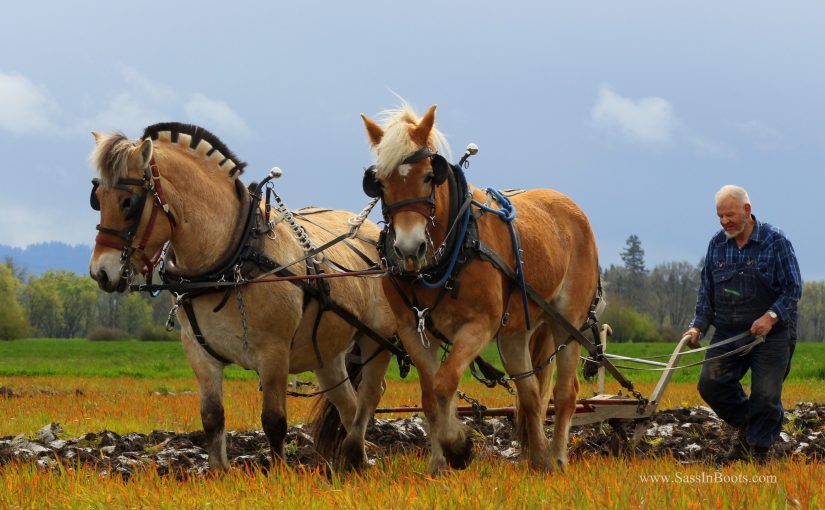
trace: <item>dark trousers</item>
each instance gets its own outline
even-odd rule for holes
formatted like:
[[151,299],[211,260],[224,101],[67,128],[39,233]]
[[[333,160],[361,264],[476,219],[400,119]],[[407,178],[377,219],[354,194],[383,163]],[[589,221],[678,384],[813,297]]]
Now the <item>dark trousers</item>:
[[[737,427],[747,426],[746,440],[751,446],[770,447],[780,435],[784,411],[781,399],[782,384],[790,369],[790,364],[795,345],[795,339],[791,339],[789,329],[784,326],[769,333],[764,343],[758,345],[745,356],[736,355],[706,363],[702,367],[698,387],[699,393],[717,415],[730,425]],[[707,351],[706,360],[734,349],[742,344],[738,342]],[[740,382],[749,368],[751,372],[751,397],[745,393]],[[735,335],[717,331],[710,344]],[[747,338],[746,343],[753,339]]]

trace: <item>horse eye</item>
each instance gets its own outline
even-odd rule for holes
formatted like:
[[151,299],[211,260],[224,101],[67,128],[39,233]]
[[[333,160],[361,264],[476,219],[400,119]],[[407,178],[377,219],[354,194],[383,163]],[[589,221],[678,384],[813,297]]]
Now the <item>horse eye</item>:
[[434,177],[434,175],[433,173],[429,173],[425,175],[424,180],[425,183],[429,183],[433,181]]
[[131,207],[131,197],[127,197],[129,198],[125,198],[121,201],[121,205],[122,209],[129,209],[127,208]]

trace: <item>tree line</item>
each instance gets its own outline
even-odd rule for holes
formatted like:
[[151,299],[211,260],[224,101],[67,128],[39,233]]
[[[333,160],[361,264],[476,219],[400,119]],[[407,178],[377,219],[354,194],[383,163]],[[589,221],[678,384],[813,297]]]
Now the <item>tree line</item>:
[[[39,276],[29,275],[9,258],[0,267],[0,339],[35,337],[68,338],[170,340],[178,338],[177,332],[166,332],[164,326],[172,303],[168,292],[153,298],[144,293],[110,294],[101,291],[90,277],[66,271],[48,271]],[[608,305],[602,320],[613,327],[613,341],[677,341],[693,316],[702,262],[665,262],[649,270],[646,266],[641,240],[635,235],[630,235],[621,253],[622,265],[599,269]],[[799,340],[825,342],[825,281],[804,282],[803,295],[799,305]]]
[[28,275],[26,270],[15,265],[10,257],[0,267],[0,339],[9,339],[33,337],[64,338],[88,338],[98,340],[112,340],[134,338],[145,340],[174,340],[179,338],[178,332],[167,332],[164,325],[172,304],[168,293],[152,298],[142,293],[110,294],[99,290],[96,283],[86,275],[79,275],[69,271],[47,271],[40,276]]
[[[646,267],[641,240],[635,235],[630,235],[621,254],[622,266],[613,265],[601,270],[602,282],[606,293],[608,305],[602,320],[610,324],[614,332],[613,340],[621,341],[636,340],[677,342],[693,318],[703,259],[694,264],[685,261],[661,263],[650,270]],[[803,294],[799,304],[799,327],[798,336],[800,341],[825,341],[825,281],[813,281],[803,283]]]

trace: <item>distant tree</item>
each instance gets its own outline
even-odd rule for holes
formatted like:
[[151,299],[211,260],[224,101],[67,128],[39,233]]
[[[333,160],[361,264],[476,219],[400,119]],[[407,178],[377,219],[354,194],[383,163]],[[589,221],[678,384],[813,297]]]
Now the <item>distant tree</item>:
[[48,337],[67,338],[84,336],[95,317],[94,305],[97,298],[96,284],[86,276],[79,276],[72,272],[62,271],[48,271],[39,277],[31,277],[24,293],[28,307],[30,319],[37,334]]
[[628,237],[625,248],[620,255],[624,263],[626,269],[632,274],[646,274],[647,272],[645,265],[644,255],[645,253],[641,245],[640,239],[634,234]]
[[14,277],[22,283],[25,283],[27,276],[28,270],[24,267],[19,265],[12,256],[7,255],[4,261],[4,265],[8,267]]
[[699,270],[689,262],[667,262],[658,265],[651,271],[648,281],[649,297],[649,311],[655,322],[661,326],[668,327],[673,327],[677,329],[686,327],[693,315],[699,282]]
[[801,341],[814,341],[821,342],[825,341],[825,282],[821,281],[815,281],[813,282],[805,282],[803,288],[803,293],[798,305],[799,319],[799,327],[798,336]]
[[618,298],[609,299],[605,312],[601,318],[601,322],[605,323],[610,325],[613,331],[612,340],[617,342],[634,341],[660,341],[662,338],[652,318],[636,309]]
[[118,328],[127,332],[134,338],[138,336],[141,330],[152,324],[152,306],[139,293],[129,293],[120,302],[118,308]]
[[30,333],[30,327],[29,322],[24,310],[19,301],[18,297],[22,284],[15,276],[12,270],[6,265],[0,265],[0,339],[4,340],[22,338],[28,337]]

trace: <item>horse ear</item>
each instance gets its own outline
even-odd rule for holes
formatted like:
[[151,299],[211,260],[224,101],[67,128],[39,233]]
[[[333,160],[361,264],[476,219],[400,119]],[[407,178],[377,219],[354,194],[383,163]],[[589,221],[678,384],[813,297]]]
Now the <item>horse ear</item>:
[[143,140],[133,153],[131,157],[136,159],[134,162],[136,167],[142,169],[147,167],[150,163],[153,153],[153,145],[151,139],[148,138]]
[[95,131],[91,131],[91,133],[94,138],[96,142],[96,144],[99,144],[104,137],[101,133]]
[[429,135],[434,125],[435,119],[435,112],[437,105],[433,104],[428,110],[415,128],[411,131],[410,136],[413,142],[414,142],[420,146],[427,146]]
[[378,145],[382,139],[384,133],[382,128],[362,113],[361,116],[366,128],[370,142],[373,147]]

